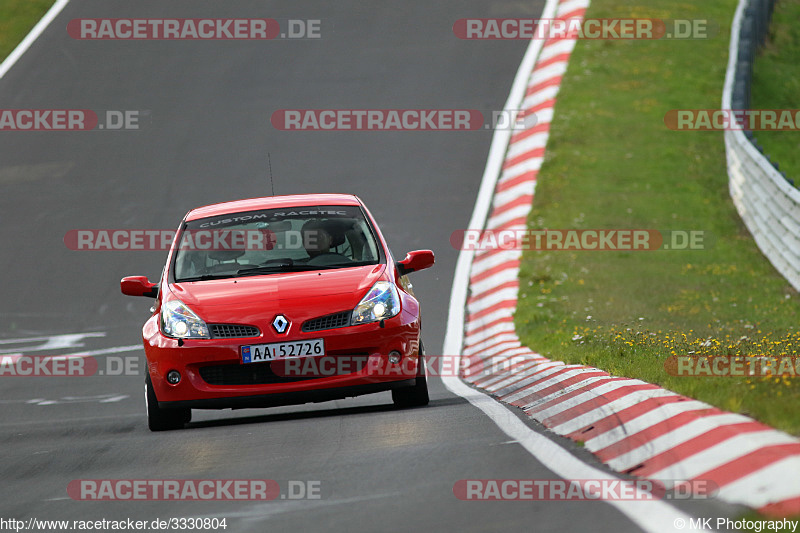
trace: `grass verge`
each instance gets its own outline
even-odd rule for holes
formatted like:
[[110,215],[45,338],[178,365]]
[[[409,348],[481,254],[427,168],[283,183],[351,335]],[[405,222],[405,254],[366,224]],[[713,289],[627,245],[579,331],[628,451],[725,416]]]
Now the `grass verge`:
[[547,357],[599,367],[614,374],[645,380],[730,411],[743,413],[789,433],[800,435],[800,387],[797,379],[670,376],[664,368],[668,356],[696,354],[795,355],[800,344],[798,295],[761,254],[729,199],[723,137],[720,132],[672,131],[665,126],[664,115],[671,109],[719,109],[728,56],[729,36],[736,0],[673,1],[663,0],[593,0],[587,18],[711,19],[719,29],[718,35],[702,40],[610,40],[580,41],[575,49],[559,95],[545,162],[541,170],[529,225],[533,229],[618,229],[697,230],[705,232],[706,249],[689,251],[525,251],[520,272],[520,296],[515,321],[520,340]]
[[[800,0],[782,0],[776,4],[767,41],[755,62],[751,93],[751,106],[755,109],[797,109],[800,92],[800,27],[797,23],[800,18]],[[778,131],[776,132],[756,132],[757,139],[771,159],[780,163],[780,167],[796,184],[800,183],[800,131]]]
[[49,9],[53,4],[55,0],[0,0],[0,62],[6,58]]

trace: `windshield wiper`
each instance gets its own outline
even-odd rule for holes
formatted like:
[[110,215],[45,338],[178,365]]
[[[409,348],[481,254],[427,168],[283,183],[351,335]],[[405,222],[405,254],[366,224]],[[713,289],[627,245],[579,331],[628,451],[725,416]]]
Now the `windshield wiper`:
[[271,265],[240,269],[236,273],[240,275],[287,272],[293,272],[317,270],[335,268],[339,268],[342,266],[337,266],[333,267],[329,266],[323,266],[300,264],[279,264]]
[[360,262],[345,263],[326,265],[311,265],[303,263],[283,263],[267,265],[250,268],[239,269],[237,272],[238,275],[245,275],[271,273],[311,271],[344,268],[374,264],[370,261],[358,261]]
[[175,281],[178,283],[185,282],[202,281],[214,279],[219,279],[231,277],[235,274],[232,273],[225,274],[206,274],[198,276],[191,277],[178,279]]

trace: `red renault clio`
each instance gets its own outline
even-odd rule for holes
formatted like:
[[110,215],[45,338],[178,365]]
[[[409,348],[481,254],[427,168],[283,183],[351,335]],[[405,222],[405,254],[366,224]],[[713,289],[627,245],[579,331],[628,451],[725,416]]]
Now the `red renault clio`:
[[390,390],[395,405],[406,408],[428,404],[423,347],[420,338],[420,308],[405,275],[434,265],[434,255],[430,250],[412,251],[402,261],[395,261],[371,214],[356,195],[314,194],[247,199],[197,208],[187,213],[175,237],[160,282],[151,284],[144,275],[122,278],[121,289],[124,295],[154,297],[153,313],[142,328],[147,364],[145,395],[149,428],[154,431],[180,428],[191,419],[191,408],[212,409],[262,407],[325,401]]

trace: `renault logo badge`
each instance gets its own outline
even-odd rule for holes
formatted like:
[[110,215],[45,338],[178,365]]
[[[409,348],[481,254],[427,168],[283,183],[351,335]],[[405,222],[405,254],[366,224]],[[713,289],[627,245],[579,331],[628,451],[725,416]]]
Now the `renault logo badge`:
[[282,334],[286,332],[289,325],[288,319],[284,315],[279,314],[274,318],[272,322],[272,326],[278,334]]

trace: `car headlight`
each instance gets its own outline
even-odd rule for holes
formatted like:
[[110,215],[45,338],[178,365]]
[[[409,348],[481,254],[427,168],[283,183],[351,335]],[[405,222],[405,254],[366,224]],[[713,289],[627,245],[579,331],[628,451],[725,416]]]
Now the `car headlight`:
[[396,288],[392,283],[385,281],[379,281],[372,287],[353,311],[352,320],[353,325],[360,324],[364,324],[390,318],[396,315],[400,312],[400,301],[398,292]]
[[161,329],[163,334],[169,337],[176,338],[210,338],[208,327],[205,322],[198,317],[195,313],[179,300],[170,300],[162,306],[161,313]]

